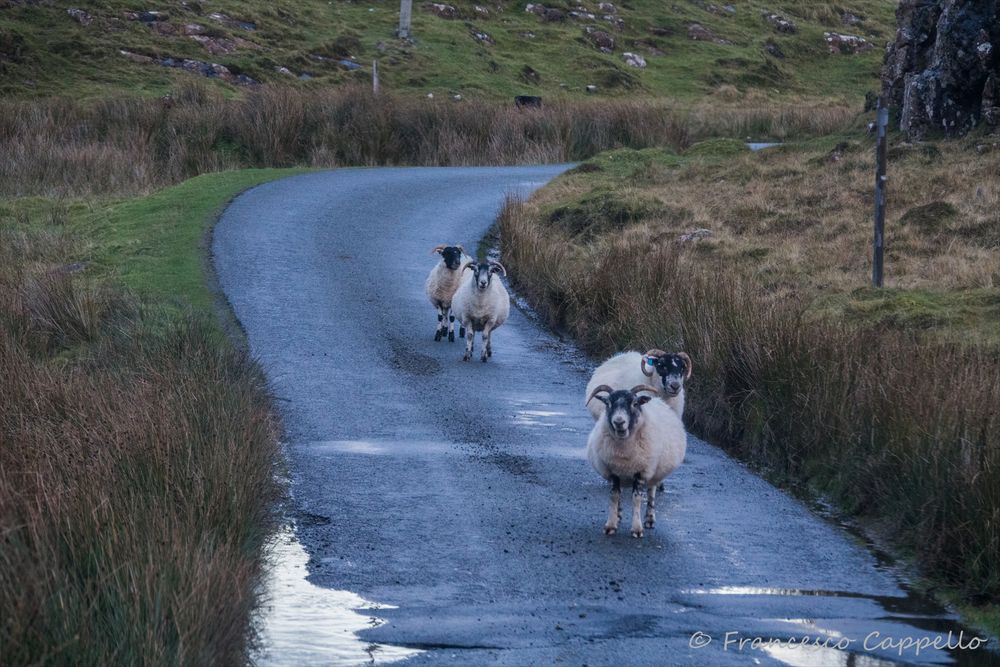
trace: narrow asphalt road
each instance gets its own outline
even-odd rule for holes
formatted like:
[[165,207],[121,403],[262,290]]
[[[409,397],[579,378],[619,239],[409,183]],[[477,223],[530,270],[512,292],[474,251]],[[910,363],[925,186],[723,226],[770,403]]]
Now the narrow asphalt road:
[[[221,284],[270,380],[285,418],[297,538],[306,549],[310,582],[397,607],[377,612],[386,623],[363,633],[364,641],[425,649],[406,664],[722,665],[727,664],[873,665],[959,661],[968,664],[994,664],[993,653],[901,648],[895,643],[959,631],[950,616],[906,595],[892,572],[848,534],[752,474],[714,448],[691,437],[686,462],[667,482],[667,494],[658,504],[659,524],[643,540],[602,534],[608,489],[585,460],[584,444],[592,423],[581,402],[588,364],[518,308],[496,333],[491,363],[461,363],[462,344],[434,343],[435,314],[423,295],[423,279],[436,260],[428,251],[441,242],[476,248],[508,192],[529,193],[563,170],[562,166],[503,168],[398,168],[311,173],[259,186],[235,199],[214,231],[213,256]],[[793,636],[828,646],[748,645]],[[290,664],[310,661],[305,654],[271,661]]]

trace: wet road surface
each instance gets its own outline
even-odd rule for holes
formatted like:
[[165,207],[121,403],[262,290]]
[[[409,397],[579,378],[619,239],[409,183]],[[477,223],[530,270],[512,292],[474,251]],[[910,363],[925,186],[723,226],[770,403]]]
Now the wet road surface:
[[[960,630],[949,615],[907,595],[894,575],[854,538],[692,436],[686,459],[658,503],[658,525],[642,539],[602,534],[608,489],[584,458],[591,421],[581,402],[589,364],[518,308],[494,335],[492,361],[462,363],[462,343],[432,342],[437,316],[423,294],[424,278],[437,259],[428,252],[439,243],[461,243],[474,250],[508,193],[528,194],[566,167],[548,166],[501,168],[403,168],[318,172],[266,184],[244,193],[228,207],[215,231],[212,253],[220,282],[274,388],[286,429],[295,535],[306,552],[309,587],[342,590],[384,607],[361,636],[373,658],[399,656],[378,646],[420,649],[405,664],[725,665],[730,664],[863,665],[941,662],[996,664],[993,653],[900,647],[899,642],[935,639]],[[322,655],[294,649],[294,631],[284,650],[268,657],[273,664],[327,664]],[[791,637],[825,645],[805,647],[776,642]],[[302,631],[317,632],[316,621],[303,614]]]

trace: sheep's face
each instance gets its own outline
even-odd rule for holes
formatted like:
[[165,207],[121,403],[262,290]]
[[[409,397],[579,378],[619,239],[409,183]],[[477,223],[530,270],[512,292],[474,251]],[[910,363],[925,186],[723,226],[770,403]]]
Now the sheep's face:
[[646,395],[638,395],[628,390],[617,390],[605,396],[597,396],[606,406],[605,416],[607,420],[610,433],[616,438],[623,440],[628,438],[639,425],[641,418],[642,406],[652,398]]
[[486,290],[490,286],[493,274],[501,271],[498,264],[487,262],[480,262],[469,266],[473,271],[473,280],[476,287],[480,290]]
[[675,354],[667,354],[657,357],[647,357],[646,362],[651,365],[659,376],[663,393],[667,397],[677,396],[683,388],[685,379],[690,376],[690,361],[687,355]]
[[450,270],[457,270],[460,268],[463,255],[463,251],[461,247],[455,246],[448,246],[439,251],[446,266]]

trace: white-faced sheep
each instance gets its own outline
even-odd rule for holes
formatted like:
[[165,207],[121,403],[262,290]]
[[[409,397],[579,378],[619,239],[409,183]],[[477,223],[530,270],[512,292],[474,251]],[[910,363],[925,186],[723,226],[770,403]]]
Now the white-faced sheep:
[[[596,471],[612,484],[605,533],[611,535],[617,531],[621,515],[621,483],[631,479],[633,504],[631,534],[638,538],[643,536],[643,528],[655,527],[655,503],[658,485],[682,463],[686,450],[686,433],[678,415],[664,403],[640,392],[656,393],[655,388],[645,385],[616,390],[607,385],[600,385],[593,390],[588,401],[598,399],[605,406],[604,417],[597,420],[588,438],[587,449],[588,459]],[[645,520],[640,519],[643,492],[647,497]]]
[[463,282],[453,297],[452,306],[455,315],[466,332],[466,349],[462,360],[470,362],[473,350],[475,332],[482,332],[483,348],[480,360],[485,363],[492,354],[491,336],[493,331],[504,323],[509,314],[510,302],[509,295],[501,280],[493,278],[496,273],[506,274],[505,268],[498,262],[493,261],[481,262],[470,261],[463,266],[463,270],[472,269],[472,275]]
[[[441,261],[434,266],[427,277],[425,285],[425,291],[431,303],[437,310],[438,323],[434,339],[440,342],[446,333],[449,341],[454,342],[455,338],[454,331],[455,316],[451,313],[453,296],[461,284],[463,276],[462,264],[470,259],[464,253],[462,245],[449,246],[445,245],[439,245],[432,250],[432,254],[439,253],[442,257]],[[459,332],[460,337],[464,337],[464,331]]]
[[599,418],[605,408],[602,403],[588,400],[596,386],[607,385],[615,389],[621,389],[649,382],[654,375],[658,375],[658,382],[653,382],[657,389],[657,395],[682,418],[685,404],[684,382],[692,375],[692,363],[690,358],[685,352],[667,353],[657,349],[653,349],[643,354],[636,352],[625,352],[614,355],[599,366],[594,372],[586,388],[585,396],[588,401],[588,409],[595,420]]

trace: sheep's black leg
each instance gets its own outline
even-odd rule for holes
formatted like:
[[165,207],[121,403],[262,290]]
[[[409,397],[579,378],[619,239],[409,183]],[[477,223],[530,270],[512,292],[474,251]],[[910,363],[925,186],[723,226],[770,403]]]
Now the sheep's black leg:
[[460,324],[459,334],[459,338],[465,338],[466,334],[466,329],[464,325],[465,324]]
[[613,535],[617,530],[621,512],[620,502],[621,490],[621,480],[616,476],[611,476],[611,490],[609,504],[607,521],[605,525],[604,530],[607,535]]
[[642,506],[642,499],[645,491],[646,483],[637,472],[633,480],[632,491],[633,501],[631,533],[633,537],[639,538],[643,537],[643,527],[640,517]]
[[488,326],[484,328],[482,333],[483,345],[483,350],[481,354],[481,361],[485,363],[491,355],[491,349],[490,338],[491,332]]
[[466,342],[466,349],[465,353],[462,360],[467,362],[471,360],[474,343],[474,338],[475,332],[470,328],[467,329]]
[[655,502],[657,494],[657,486],[652,486],[647,488],[647,503],[644,524],[645,528],[651,529],[655,527],[656,518],[655,515]]
[[449,314],[449,322],[450,322],[448,334],[448,338],[449,342],[455,342],[455,333],[454,329],[455,317],[453,314]]
[[443,322],[444,318],[444,315],[439,307],[438,320],[438,327],[437,327],[434,340],[437,342],[441,341],[444,333],[444,326]]

